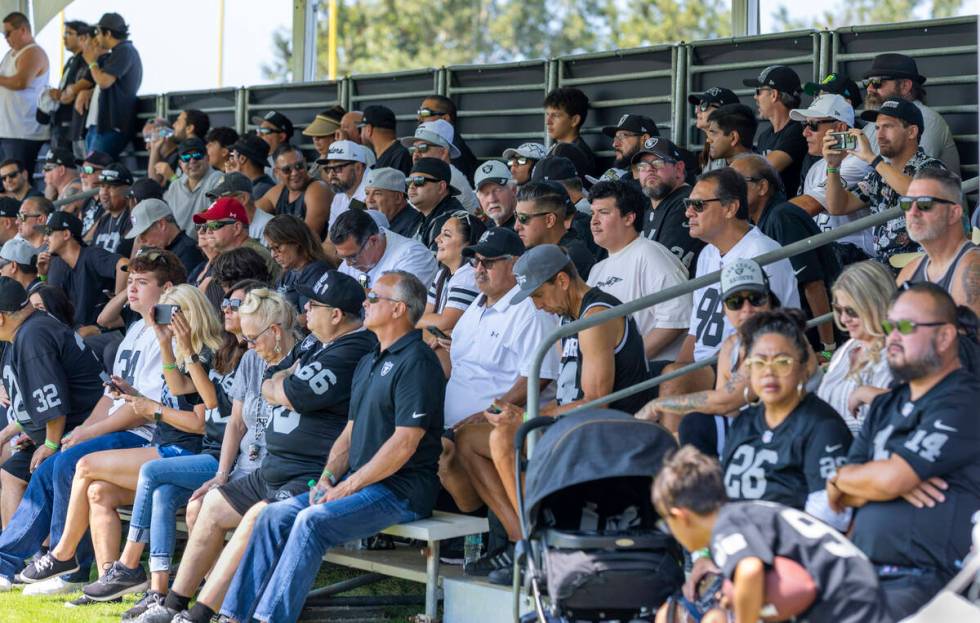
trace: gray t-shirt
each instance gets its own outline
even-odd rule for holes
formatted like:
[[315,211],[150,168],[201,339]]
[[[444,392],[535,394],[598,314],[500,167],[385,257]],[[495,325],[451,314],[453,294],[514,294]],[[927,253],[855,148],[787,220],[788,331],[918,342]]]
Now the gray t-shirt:
[[[231,398],[242,403],[242,417],[247,429],[240,443],[240,451],[234,472],[248,473],[258,468],[267,452],[265,446],[265,426],[268,410],[268,405],[261,395],[261,387],[267,364],[254,350],[249,350],[242,357],[230,393]],[[257,453],[250,453],[250,448],[259,448]]]

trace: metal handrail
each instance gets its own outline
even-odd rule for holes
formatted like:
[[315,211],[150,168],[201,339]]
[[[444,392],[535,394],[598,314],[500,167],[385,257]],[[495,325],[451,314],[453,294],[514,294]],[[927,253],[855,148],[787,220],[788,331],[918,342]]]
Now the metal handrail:
[[57,208],[79,201],[88,199],[99,194],[99,189],[96,188],[73,195],[70,197],[59,199],[52,202],[54,207]]
[[[582,319],[560,326],[545,336],[535,349],[527,384],[527,405],[525,419],[531,419],[538,416],[540,411],[540,372],[543,361],[548,352],[561,338],[576,334],[581,331],[686,294],[719,281],[721,272],[715,271],[686,282],[634,300]],[[870,227],[876,226],[903,215],[900,208],[894,207],[851,222],[827,232],[815,235],[754,258],[760,265],[764,266],[819,247]],[[617,399],[642,391],[653,384],[643,383],[617,392]],[[607,402],[608,398],[603,396],[601,403]]]

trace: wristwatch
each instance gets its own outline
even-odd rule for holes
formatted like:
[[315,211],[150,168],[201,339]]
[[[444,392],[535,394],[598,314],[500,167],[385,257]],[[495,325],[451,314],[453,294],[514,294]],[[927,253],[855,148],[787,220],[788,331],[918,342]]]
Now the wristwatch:
[[159,424],[163,416],[163,406],[158,404],[153,414],[155,423]]
[[197,364],[201,364],[201,359],[199,354],[195,353],[190,355],[185,363],[185,368],[192,363]]

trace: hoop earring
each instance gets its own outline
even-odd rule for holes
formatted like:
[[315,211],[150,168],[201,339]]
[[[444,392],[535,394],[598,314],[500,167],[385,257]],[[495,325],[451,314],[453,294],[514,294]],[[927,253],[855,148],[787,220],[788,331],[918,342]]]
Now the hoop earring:
[[755,406],[761,403],[761,399],[757,397],[756,401],[752,402],[749,397],[749,388],[747,384],[743,389],[743,396],[745,403],[751,406]]
[[277,337],[277,340],[276,345],[273,351],[277,354],[281,353],[281,337]]

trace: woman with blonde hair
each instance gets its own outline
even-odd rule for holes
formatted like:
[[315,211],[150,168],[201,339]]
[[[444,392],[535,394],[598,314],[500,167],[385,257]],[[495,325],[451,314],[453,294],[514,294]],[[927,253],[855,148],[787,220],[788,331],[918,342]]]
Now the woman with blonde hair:
[[886,319],[887,308],[897,288],[891,274],[881,263],[869,260],[850,265],[840,275],[832,288],[834,320],[839,329],[848,333],[851,337],[833,356],[817,392],[818,396],[833,407],[841,416],[853,434],[860,430],[870,403],[879,394],[887,392],[892,378],[883,349],[885,337],[881,329],[881,322]]

